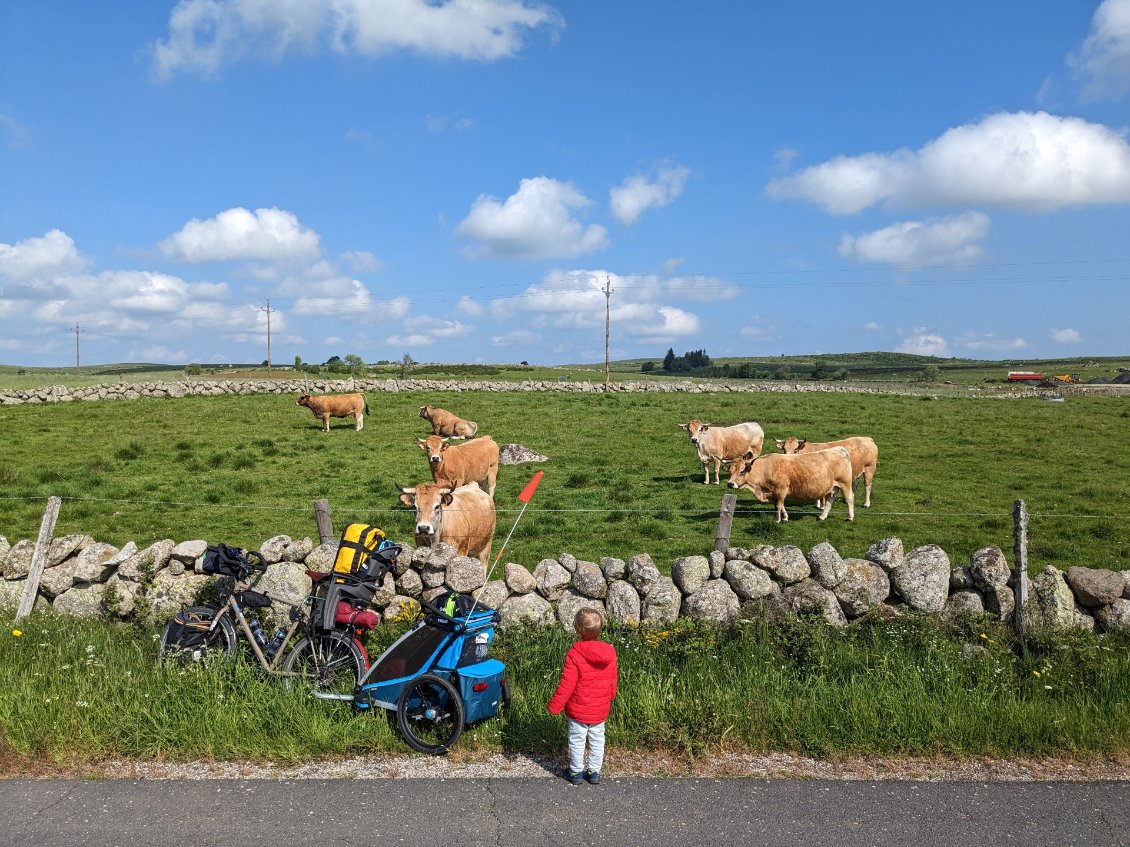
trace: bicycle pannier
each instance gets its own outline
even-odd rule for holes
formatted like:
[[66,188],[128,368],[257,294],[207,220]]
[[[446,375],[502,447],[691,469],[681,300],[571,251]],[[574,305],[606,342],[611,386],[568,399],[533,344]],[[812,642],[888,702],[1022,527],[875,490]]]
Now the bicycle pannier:
[[241,549],[222,544],[206,547],[206,549],[201,566],[201,571],[206,574],[240,577],[249,570],[249,564]]
[[200,648],[205,644],[212,618],[210,614],[205,614],[195,609],[183,609],[174,615],[167,625],[164,640],[166,650],[171,651],[177,650],[190,652]]

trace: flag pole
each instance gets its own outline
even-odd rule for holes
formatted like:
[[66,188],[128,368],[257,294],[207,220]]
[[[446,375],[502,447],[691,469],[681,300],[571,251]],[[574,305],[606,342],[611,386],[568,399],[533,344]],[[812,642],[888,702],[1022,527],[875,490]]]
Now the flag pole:
[[[517,497],[523,504],[519,513],[507,536],[499,550],[494,562],[486,575],[486,581],[490,582],[490,578],[498,564],[514,532],[543,476],[543,471],[539,470]],[[468,615],[472,614],[477,606],[478,598],[476,591],[473,605]]]

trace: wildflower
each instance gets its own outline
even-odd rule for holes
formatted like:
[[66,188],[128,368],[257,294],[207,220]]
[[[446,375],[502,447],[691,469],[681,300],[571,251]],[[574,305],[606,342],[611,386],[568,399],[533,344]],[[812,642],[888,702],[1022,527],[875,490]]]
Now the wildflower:
[[1050,685],[1045,684],[1045,689],[1050,690],[1052,689],[1052,686]]
[[11,632],[14,637],[19,637],[23,634],[21,630],[17,629],[13,629]]
[[1032,674],[1038,678],[1042,676],[1042,675],[1038,670],[1034,670],[1033,669]]

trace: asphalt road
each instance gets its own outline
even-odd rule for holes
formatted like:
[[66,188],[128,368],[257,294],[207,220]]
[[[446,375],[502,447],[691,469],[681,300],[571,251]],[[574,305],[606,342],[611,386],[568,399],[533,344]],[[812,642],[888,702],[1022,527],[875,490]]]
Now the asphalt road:
[[454,847],[485,845],[760,845],[933,847],[1014,844],[1026,847],[1128,847],[1130,843],[1130,782],[1069,783],[875,782],[726,779],[610,779],[598,786],[570,786],[558,779],[506,778],[499,779],[169,780],[0,780],[0,846],[96,847],[250,845],[309,847],[420,845]]

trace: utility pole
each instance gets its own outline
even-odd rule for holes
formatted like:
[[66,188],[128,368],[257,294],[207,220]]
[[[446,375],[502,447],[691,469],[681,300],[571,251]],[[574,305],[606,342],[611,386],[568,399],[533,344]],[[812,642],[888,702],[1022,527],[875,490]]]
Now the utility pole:
[[79,344],[80,328],[77,323],[72,331],[75,335],[76,355],[76,373],[80,372],[80,348]]
[[267,318],[267,364],[268,376],[270,379],[271,373],[271,314],[273,310],[270,306],[269,298],[265,307],[259,309],[265,311]]
[[610,279],[606,275],[606,284],[603,290],[606,300],[605,331],[605,375],[604,389],[607,393],[610,389],[609,376],[609,354],[610,296],[613,290],[611,287]]

